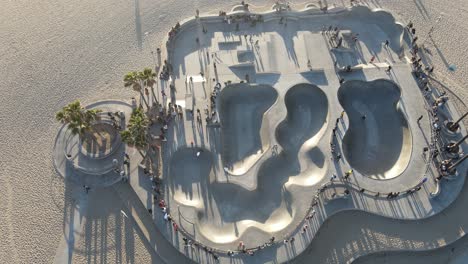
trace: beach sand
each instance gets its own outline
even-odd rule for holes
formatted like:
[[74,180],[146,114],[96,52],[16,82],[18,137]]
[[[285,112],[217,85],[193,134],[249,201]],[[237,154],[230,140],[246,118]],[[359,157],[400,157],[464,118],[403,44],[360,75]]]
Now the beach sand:
[[[194,15],[195,9],[216,11],[229,9],[233,2],[228,0],[205,0],[191,1],[177,0],[93,1],[89,0],[77,1],[10,1],[3,2],[0,15],[0,135],[0,263],[53,263],[64,234],[65,223],[70,219],[70,212],[75,203],[86,203],[82,189],[66,183],[56,173],[52,164],[52,148],[59,126],[54,119],[55,112],[72,100],[79,99],[85,104],[108,98],[128,99],[135,93],[123,87],[122,78],[127,71],[140,69],[146,66],[154,66],[150,51],[155,50],[166,33],[179,19]],[[452,90],[464,100],[468,102],[468,92],[465,87],[467,83],[463,76],[468,75],[468,54],[464,52],[468,42],[468,2],[464,0],[446,1],[368,0],[370,6],[387,8],[406,21],[412,19],[421,37],[429,30],[432,22],[443,11],[443,18],[435,27],[432,40],[427,41],[438,76],[446,75],[454,83],[459,83]],[[101,200],[99,208],[92,207],[88,213],[93,228],[84,228],[76,242],[77,253],[73,257],[75,263],[99,262],[103,259],[110,263],[119,262],[148,263],[152,257],[137,233],[120,215],[119,202],[112,199],[114,194],[111,190],[97,191],[88,198],[97,197]],[[255,6],[271,5],[274,1],[254,1]],[[456,64],[457,71],[452,73],[447,70],[448,64]],[[447,225],[447,229],[458,227]],[[122,249],[121,256],[116,249]]]

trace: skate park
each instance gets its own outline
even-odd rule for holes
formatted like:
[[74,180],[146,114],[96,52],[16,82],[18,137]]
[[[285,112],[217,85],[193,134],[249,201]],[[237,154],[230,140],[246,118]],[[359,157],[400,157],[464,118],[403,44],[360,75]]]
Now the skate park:
[[[155,193],[155,184],[143,171],[143,161],[128,179],[147,217],[147,213],[166,241],[174,247],[173,256],[185,255],[187,262],[212,263],[213,255],[221,263],[264,263],[270,261],[308,263],[308,256],[316,253],[316,245],[328,240],[320,232],[330,226],[339,226],[352,220],[398,233],[398,222],[409,221],[415,225],[440,213],[454,202],[464,187],[466,164],[462,163],[441,183],[438,167],[433,165],[430,156],[422,150],[433,142],[433,117],[428,114],[427,98],[423,94],[408,59],[409,33],[390,13],[365,7],[331,8],[325,13],[316,5],[310,4],[299,10],[290,10],[282,5],[275,5],[269,10],[256,13],[243,6],[234,7],[227,15],[204,14],[181,21],[176,33],[168,35],[158,61],[171,69],[170,78],[158,80],[155,88],[157,100],[162,106],[177,105],[183,110],[182,116],[171,120],[163,142],[156,137],[159,126],[150,127],[157,151],[148,151],[152,170],[160,171],[161,188]],[[438,111],[447,120],[457,120],[460,116],[448,102]],[[325,258],[324,263],[339,263],[343,259],[357,259],[362,252],[355,251],[338,256],[334,259]],[[464,127],[454,132],[446,132],[449,144],[461,140]],[[462,142],[452,164],[462,157],[467,145]],[[367,254],[385,250],[384,246],[362,250]],[[173,219],[168,222],[167,211]]]

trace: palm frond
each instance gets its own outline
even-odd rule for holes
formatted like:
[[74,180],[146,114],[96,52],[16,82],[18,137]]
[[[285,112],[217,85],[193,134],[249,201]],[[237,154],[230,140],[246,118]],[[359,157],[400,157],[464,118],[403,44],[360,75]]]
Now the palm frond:
[[87,110],[81,105],[80,101],[76,100],[63,107],[62,110],[56,113],[56,120],[68,125],[67,128],[75,135],[80,135],[80,137],[84,136],[86,132],[91,130],[93,122],[98,118],[97,114],[103,111],[99,109],[91,109]]

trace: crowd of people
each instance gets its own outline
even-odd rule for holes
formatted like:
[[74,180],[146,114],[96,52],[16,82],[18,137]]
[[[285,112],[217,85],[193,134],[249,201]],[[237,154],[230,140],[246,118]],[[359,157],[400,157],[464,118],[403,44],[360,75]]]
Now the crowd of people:
[[427,167],[434,163],[436,167],[440,169],[439,174],[436,178],[437,181],[441,180],[445,174],[449,174],[446,170],[448,167],[443,164],[447,159],[442,154],[450,153],[450,149],[440,146],[441,141],[441,130],[446,117],[445,115],[440,115],[439,113],[449,99],[444,90],[438,94],[433,92],[434,88],[430,88],[430,77],[434,71],[434,66],[430,65],[424,65],[422,56],[421,55],[424,51],[424,49],[420,49],[418,42],[418,38],[416,35],[416,30],[413,23],[411,21],[407,24],[406,28],[412,37],[411,50],[411,63],[414,75],[416,78],[424,96],[428,104],[428,110],[431,123],[431,140],[429,146],[423,148],[423,153],[429,157],[427,161]]
[[180,24],[178,21],[175,26],[171,28],[171,29],[168,33],[169,40],[172,40],[180,30]]
[[168,124],[169,126],[172,121],[182,120],[183,118],[183,109],[181,105],[177,105],[170,102],[169,101],[167,108],[160,104],[158,106],[158,114],[156,118],[157,122],[161,125],[160,130],[159,138],[163,141],[167,141],[166,133],[168,129]]
[[[216,101],[217,97],[221,90],[221,85],[218,81],[215,86],[210,96],[210,111],[207,107],[205,110],[206,117],[206,121],[207,123],[211,123],[215,120],[217,112],[216,111]],[[214,122],[218,122],[217,120]]]
[[171,64],[166,61],[168,60],[164,60],[164,64],[159,76],[160,79],[165,81],[169,80],[169,78],[171,74],[173,69]]

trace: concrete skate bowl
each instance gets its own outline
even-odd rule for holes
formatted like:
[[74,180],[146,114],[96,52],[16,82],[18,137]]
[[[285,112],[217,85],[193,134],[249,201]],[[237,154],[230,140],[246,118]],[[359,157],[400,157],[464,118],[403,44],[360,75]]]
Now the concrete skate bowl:
[[[326,128],[326,121],[328,114],[328,100],[323,91],[315,85],[305,84],[298,84],[289,89],[284,100],[288,113],[275,130],[275,136],[281,148],[280,153],[270,155],[260,165],[256,174],[256,188],[248,189],[236,183],[216,182],[216,171],[213,154],[205,149],[197,158],[195,149],[183,148],[176,151],[171,158],[169,169],[169,184],[172,195],[176,203],[183,205],[179,207],[182,215],[194,221],[195,228],[200,236],[198,238],[210,243],[223,244],[227,246],[239,240],[247,241],[249,237],[259,236],[266,241],[271,236],[290,232],[295,228],[294,224],[303,219],[303,214],[309,206],[312,198],[307,187],[317,184],[327,176],[329,162],[320,148],[316,147]],[[247,89],[257,89],[251,87]]]
[[328,164],[324,155],[318,148],[310,147],[303,155],[305,166],[299,162],[298,158],[284,152],[278,155],[272,156],[262,163],[256,176],[258,180],[258,187],[253,190],[248,190],[237,184],[215,181],[213,158],[213,153],[207,150],[203,150],[198,157],[196,154],[199,149],[185,148],[178,149],[172,156],[170,161],[168,181],[171,195],[175,202],[181,205],[179,209],[184,218],[194,222],[193,226],[186,223],[181,223],[181,227],[191,231],[195,228],[199,239],[219,244],[228,244],[238,240],[246,240],[246,236],[263,235],[265,240],[277,232],[284,232],[289,228],[295,228],[292,224],[302,218],[302,214],[310,204],[307,197],[308,189],[304,188],[298,193],[298,187],[305,187],[315,184],[327,176]]
[[[189,206],[200,207],[202,206],[202,202],[206,197],[201,197],[204,195],[209,195],[207,189],[209,178],[213,163],[211,153],[209,151],[196,148],[181,148],[172,155],[170,164],[168,181],[173,195],[173,199],[179,203]],[[199,155],[197,157],[197,151],[201,151]]]
[[281,122],[276,131],[276,137],[279,144],[288,152],[297,152],[298,150],[307,139],[314,137],[316,143],[321,135],[317,133],[325,126],[328,113],[328,101],[326,95],[318,86],[304,83],[305,84],[297,84],[289,89],[285,96],[285,103],[287,110],[287,116],[285,120]]
[[252,85],[244,83],[230,85],[224,88],[219,96],[219,110],[221,127],[222,149],[222,157],[224,165],[230,174],[235,175],[242,175],[250,169],[270,147],[269,129],[269,124],[267,116],[267,112],[277,100],[278,94],[273,87],[266,85]]
[[361,23],[378,25],[385,33],[390,43],[389,47],[396,53],[399,54],[402,50],[404,43],[408,44],[408,38],[411,44],[411,38],[405,30],[405,26],[399,22],[397,22],[391,12],[380,8],[372,9],[366,6],[355,6],[351,8],[351,13],[342,13],[347,16],[351,16],[358,19]]
[[351,167],[366,176],[376,179],[389,179],[394,178],[402,174],[408,165],[411,157],[412,147],[412,135],[406,119],[402,111],[400,100],[401,90],[393,81],[380,79],[371,82],[367,82],[354,80],[345,82],[338,90],[338,98],[349,119],[349,126],[342,141],[344,155]]
[[207,208],[197,210],[197,227],[200,234],[210,241],[222,244],[232,243],[239,240],[247,241],[249,237],[261,236],[265,241],[272,236],[278,236],[289,232],[295,228],[295,223],[303,219],[303,214],[310,204],[312,197],[308,195],[310,191],[307,187],[316,184],[326,177],[328,169],[328,163],[323,153],[317,148],[313,148],[298,157],[285,152],[278,155],[269,157],[260,167],[256,176],[258,180],[256,189],[248,190],[237,184],[214,182],[209,183],[209,196],[215,202],[203,205]]

